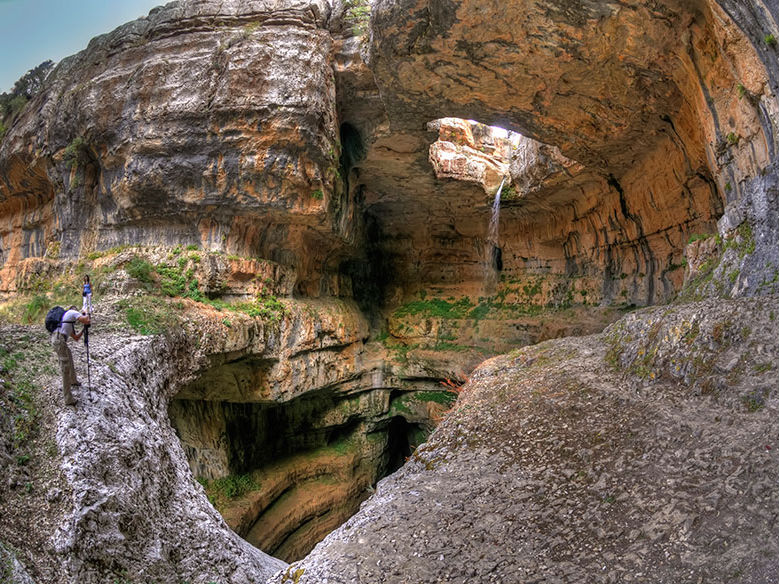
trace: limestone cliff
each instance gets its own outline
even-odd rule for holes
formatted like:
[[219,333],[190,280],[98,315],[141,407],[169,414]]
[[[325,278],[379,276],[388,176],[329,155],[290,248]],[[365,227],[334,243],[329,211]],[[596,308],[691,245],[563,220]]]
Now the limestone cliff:
[[[259,583],[283,567],[273,581],[568,581],[660,581],[689,570],[694,580],[776,581],[776,496],[776,295],[779,290],[778,7],[758,0],[520,1],[492,4],[479,0],[250,0],[189,0],[171,3],[92,41],[83,52],[64,60],[0,141],[0,296],[5,320],[35,321],[50,303],[71,303],[84,273],[92,274],[99,308],[92,346],[94,393],[80,392],[76,410],[62,410],[41,329],[3,324],[0,402],[12,413],[0,426],[0,463],[5,472],[0,537],[38,582],[171,581]],[[283,561],[296,560],[357,511],[302,564],[287,568]],[[427,445],[422,445],[464,386],[466,394]],[[614,321],[607,333],[521,348],[558,337],[593,335]],[[493,196],[505,177],[499,215],[492,215]],[[361,508],[379,480],[401,467]],[[37,529],[23,528],[43,508]],[[696,461],[686,476],[681,461]]]

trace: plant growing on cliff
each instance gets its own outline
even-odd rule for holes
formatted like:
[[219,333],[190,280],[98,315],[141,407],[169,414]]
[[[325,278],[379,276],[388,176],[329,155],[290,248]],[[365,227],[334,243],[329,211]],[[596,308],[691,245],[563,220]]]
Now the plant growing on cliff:
[[63,160],[68,168],[72,168],[77,165],[81,161],[82,155],[87,146],[85,140],[80,136],[73,139],[64,150],[63,156]]
[[259,489],[260,485],[251,474],[245,474],[241,475],[230,475],[211,480],[201,477],[196,480],[203,486],[210,502],[220,511],[224,510],[233,499],[240,497],[249,492]]
[[409,315],[419,315],[427,317],[449,318],[453,319],[466,318],[474,306],[470,299],[466,297],[463,297],[458,300],[453,299],[449,300],[437,298],[427,300],[413,301],[397,309],[394,314],[395,317],[401,317]]
[[344,16],[346,23],[351,24],[353,34],[360,36],[367,32],[370,19],[371,9],[369,0],[347,0],[344,4],[345,11]]
[[775,35],[773,34],[769,34],[764,37],[764,41],[767,45],[771,47],[775,47],[777,44],[777,40]]
[[177,311],[176,305],[162,299],[149,296],[141,296],[121,300],[116,306],[124,313],[126,321],[131,328],[142,335],[149,335],[160,334],[167,330],[180,325],[181,318]]
[[151,263],[139,257],[135,257],[131,259],[126,268],[127,274],[143,283],[149,284],[153,282],[152,273],[154,269]]

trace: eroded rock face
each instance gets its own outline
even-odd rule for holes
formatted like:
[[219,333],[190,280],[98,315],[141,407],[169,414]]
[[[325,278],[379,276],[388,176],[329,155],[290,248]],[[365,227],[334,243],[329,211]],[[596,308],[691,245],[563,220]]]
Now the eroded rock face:
[[307,558],[274,577],[273,582],[350,582],[357,578],[372,582],[539,582],[554,579],[561,582],[673,581],[682,573],[695,579],[727,580],[736,571],[748,582],[778,582],[777,465],[777,371],[777,321],[769,316],[779,312],[776,298],[738,301],[712,301],[673,308],[661,307],[633,313],[600,335],[548,342],[487,361],[475,373],[455,409],[400,471],[378,484],[377,492],[352,519],[325,539]]
[[[373,6],[372,66],[396,133],[415,135],[415,128],[444,113],[500,125],[561,148],[563,155],[583,165],[583,171],[547,176],[548,188],[540,188],[501,215],[505,270],[513,276],[537,275],[594,276],[601,280],[596,295],[606,302],[652,303],[672,295],[682,284],[682,250],[691,234],[712,232],[726,202],[740,196],[746,181],[767,166],[774,150],[776,104],[762,47],[751,47],[737,31],[742,22],[730,20],[716,4],[664,2],[651,9],[638,1],[617,7],[593,1],[572,10],[557,3],[488,7],[479,2],[383,2]],[[409,270],[397,239],[413,241],[414,249],[431,249],[414,257],[415,277],[440,286],[476,277],[469,267],[480,256],[479,239],[486,231],[487,205],[441,184],[426,187],[440,192],[440,202],[428,196],[424,203],[405,201],[385,187],[386,179],[373,181],[373,166],[367,166],[366,186],[379,191],[367,200],[384,220],[380,248],[396,262],[398,275]],[[416,213],[433,218],[434,227],[407,223]],[[448,250],[439,242],[453,232],[463,244]],[[451,269],[444,275],[436,267],[445,256]],[[470,214],[452,202],[454,198],[471,206]],[[466,215],[447,214],[447,207]],[[404,205],[396,215],[392,205]]]
[[[175,379],[184,379],[204,356],[196,350],[197,328],[167,337],[129,337],[116,333],[91,342],[93,392],[84,386],[77,392],[78,406],[61,412],[55,437],[62,457],[62,467],[70,492],[65,504],[65,518],[52,539],[56,554],[62,559],[59,581],[101,583],[127,573],[146,580],[219,580],[236,583],[261,582],[284,563],[257,550],[232,532],[207,500],[200,486],[193,481],[184,453],[168,420],[167,404],[175,390]],[[76,345],[74,359],[83,364],[83,347]]]
[[430,162],[438,179],[447,178],[480,184],[487,194],[494,194],[500,186],[504,179],[508,178],[508,162],[513,147],[507,136],[498,136],[496,129],[477,123],[455,118],[444,118],[428,124],[428,130],[438,130],[438,139],[430,146],[429,155]]
[[393,371],[383,348],[379,344],[364,345],[368,327],[353,303],[330,301],[288,301],[288,309],[277,334],[260,339],[237,323],[229,323],[234,346],[222,351],[209,340],[203,339],[213,351],[209,366],[195,374],[195,378],[180,388],[168,410],[194,476],[208,485],[241,477],[252,486],[238,496],[215,501],[229,525],[250,543],[272,555],[289,561],[303,557],[315,544],[354,513],[379,479],[398,468],[434,427],[436,418],[454,398],[432,380],[425,386],[418,381],[405,384]]
[[326,2],[215,2],[199,1],[166,6],[93,41],[87,50],[62,62],[53,74],[53,82],[12,127],[0,149],[3,172],[0,189],[3,284],[15,276],[15,261],[44,252],[48,243],[59,241],[61,255],[68,258],[121,244],[196,243],[204,247],[276,260],[305,272],[317,272],[313,282],[299,284],[317,294],[327,254],[348,242],[355,228],[350,204],[334,182],[339,152],[333,76],[329,60],[331,37],[323,27],[330,10]]
[[[672,298],[684,285],[684,249],[691,235],[720,232],[698,260],[689,256],[686,289],[696,296],[749,296],[777,291],[777,61],[767,26],[775,6],[712,0],[486,4],[478,0],[380,0],[374,4],[368,47],[335,22],[331,33],[324,1],[176,2],[93,42],[89,49],[61,64],[48,89],[31,104],[0,145],[0,292],[19,294],[71,268],[89,252],[124,244],[186,245],[228,253],[191,266],[206,295],[244,299],[266,293],[297,297],[279,326],[244,319],[229,325],[215,316],[164,341],[124,337],[94,353],[104,395],[82,397],[85,417],[63,412],[57,431],[72,500],[56,543],[69,581],[97,582],[128,568],[144,579],[213,578],[237,583],[261,580],[281,564],[264,556],[230,532],[192,479],[251,473],[261,486],[223,511],[230,526],[250,541],[286,558],[297,557],[353,511],[379,476],[400,463],[440,411],[418,395],[467,376],[482,357],[552,337],[593,333],[620,316],[612,307],[649,304]],[[746,435],[765,431],[774,396],[736,379],[738,390],[761,407],[751,418],[729,401],[702,404],[683,387],[724,392],[743,364],[773,383],[771,370],[736,353],[711,362],[715,373],[679,362],[701,329],[715,339],[717,327],[703,315],[696,335],[681,322],[659,323],[668,348],[627,339],[614,364],[645,380],[651,372],[670,376],[658,406],[599,366],[605,347],[595,338],[560,342],[559,369],[545,369],[543,347],[510,357],[457,416],[476,440],[495,438],[492,452],[453,435],[455,421],[360,516],[312,555],[305,578],[350,579],[367,519],[383,528],[365,539],[383,551],[383,533],[426,530],[430,557],[420,561],[416,544],[375,572],[377,582],[397,576],[484,578],[495,568],[507,580],[540,577],[575,578],[582,565],[602,577],[599,554],[614,565],[611,581],[649,561],[664,579],[689,568],[703,579],[733,572],[740,552],[717,557],[706,546],[721,524],[695,525],[710,509],[690,495],[683,522],[674,509],[652,506],[677,495],[656,482],[637,479],[626,499],[607,501],[623,470],[668,476],[682,471],[661,451],[668,435],[681,436],[681,460],[715,459],[731,438],[746,459]],[[458,116],[520,131],[529,137],[509,168],[517,190],[502,207],[498,242],[486,241],[490,204],[507,156],[483,157],[481,125],[459,126],[456,141],[484,163],[470,169],[461,149],[434,147],[442,127],[426,125],[444,116]],[[560,458],[551,468],[522,449],[541,435],[548,449],[584,446],[584,477]],[[724,464],[694,471],[703,483],[727,486],[713,495],[738,510],[727,481],[750,488],[737,470]],[[450,526],[468,532],[469,503],[477,506],[482,530],[446,565]],[[143,289],[125,270],[133,251],[91,265],[118,271],[111,292],[125,294]],[[631,557],[619,556],[616,503],[635,508]],[[617,458],[589,431],[595,419],[634,457]],[[410,499],[397,499],[403,523],[391,525],[395,488],[408,492],[422,484],[418,515]],[[575,515],[570,531],[536,520],[540,508]],[[668,532],[681,542],[699,528],[684,557],[665,547]],[[687,434],[687,412],[705,440],[702,455]],[[473,496],[471,465],[485,469],[481,499]],[[655,325],[629,321],[632,333],[655,341]],[[744,551],[754,580],[773,573]],[[501,375],[528,375],[528,358],[533,385],[509,384]],[[743,534],[736,516],[723,537],[730,544]],[[452,515],[441,515],[435,504],[451,491]],[[776,355],[775,342],[766,338],[754,355]],[[712,555],[711,575],[688,559]],[[530,559],[540,556],[559,560],[560,573]],[[556,486],[566,501],[556,506],[543,485]],[[761,460],[755,474],[761,482],[775,471]],[[599,547],[574,549],[571,539],[600,541]],[[773,325],[746,312],[761,335]],[[436,471],[439,451],[449,457],[443,479]],[[776,492],[767,487],[755,495],[774,505]],[[566,401],[550,390],[585,390]],[[484,559],[485,540],[502,554]],[[487,292],[485,265],[498,282]],[[620,423],[637,426],[637,436],[626,436]],[[505,563],[506,540],[516,546]],[[588,529],[602,521],[606,535]],[[762,519],[746,508],[746,521]]]

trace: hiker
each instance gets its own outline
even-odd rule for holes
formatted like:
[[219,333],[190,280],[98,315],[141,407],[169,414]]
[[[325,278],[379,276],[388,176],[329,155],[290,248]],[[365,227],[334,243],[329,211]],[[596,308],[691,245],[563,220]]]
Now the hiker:
[[[77,341],[80,340],[90,322],[90,316],[84,312],[79,312],[75,306],[71,306],[63,315],[58,326],[52,333],[51,342],[57,354],[61,368],[63,391],[65,405],[75,405],[76,401],[72,394],[72,387],[81,385],[77,379],[71,352],[67,344],[69,337]],[[85,329],[82,329],[81,333],[75,334],[74,322],[79,322],[85,325]]]
[[85,275],[83,282],[83,288],[82,295],[83,299],[82,306],[82,311],[90,315],[92,314],[92,292],[90,279],[89,275]]

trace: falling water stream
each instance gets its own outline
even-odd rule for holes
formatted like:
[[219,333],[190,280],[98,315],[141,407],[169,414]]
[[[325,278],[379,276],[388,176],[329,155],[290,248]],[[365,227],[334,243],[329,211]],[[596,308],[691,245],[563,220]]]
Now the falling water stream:
[[501,192],[507,178],[504,177],[497,191],[494,199],[488,233],[487,240],[493,247],[498,247],[499,233],[499,224],[500,202]]
[[497,284],[498,274],[502,269],[502,251],[499,245],[499,225],[500,203],[501,192],[507,178],[504,177],[496,193],[492,208],[487,237],[486,254],[484,265],[484,288],[487,295],[494,293]]

